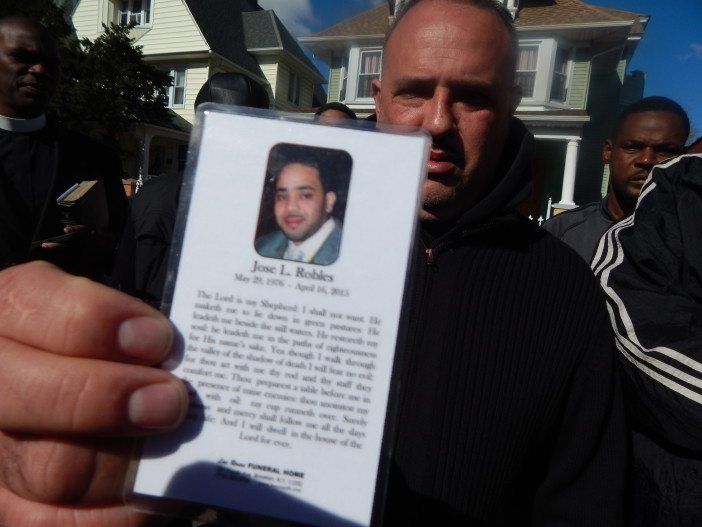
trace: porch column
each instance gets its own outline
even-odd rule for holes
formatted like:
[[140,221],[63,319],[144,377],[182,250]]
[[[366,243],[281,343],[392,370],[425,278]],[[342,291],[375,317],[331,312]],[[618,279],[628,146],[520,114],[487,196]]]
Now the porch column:
[[562,187],[561,201],[553,207],[565,209],[572,209],[576,206],[573,200],[576,175],[577,162],[579,150],[580,139],[570,139],[567,144],[565,163]]
[[153,137],[151,133],[144,131],[143,137],[141,143],[141,161],[139,169],[139,177],[137,185],[138,185],[139,189],[143,184],[148,174],[150,151],[150,144]]
[[507,8],[512,15],[513,19],[515,16],[515,14],[517,10],[517,4],[518,0],[507,0],[506,5]]

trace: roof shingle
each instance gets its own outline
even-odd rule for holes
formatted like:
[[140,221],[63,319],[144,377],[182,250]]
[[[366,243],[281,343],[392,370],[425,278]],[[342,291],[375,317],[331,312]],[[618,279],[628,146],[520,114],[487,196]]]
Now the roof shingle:
[[384,35],[387,31],[389,27],[389,20],[390,12],[387,3],[383,3],[377,7],[344,20],[313,35],[317,37],[377,35]]
[[[636,13],[591,5],[579,0],[522,0],[516,21],[517,28],[525,28],[539,26],[625,21],[634,21],[633,31],[642,33],[643,29],[639,21],[640,15]],[[315,37],[331,37],[375,35],[382,35],[387,32],[389,25],[389,8],[386,2],[372,9],[342,21],[313,35]]]

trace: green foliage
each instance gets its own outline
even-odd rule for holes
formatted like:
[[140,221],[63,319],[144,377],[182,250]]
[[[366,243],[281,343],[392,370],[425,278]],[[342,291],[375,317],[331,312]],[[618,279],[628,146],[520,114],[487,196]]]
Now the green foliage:
[[113,24],[104,28],[104,32],[94,41],[82,39],[78,63],[67,65],[66,71],[73,70],[73,75],[64,77],[61,90],[55,99],[53,109],[60,119],[68,124],[76,125],[83,121],[96,122],[105,132],[105,139],[116,141],[118,133],[127,130],[134,122],[147,122],[153,124],[169,124],[170,118],[166,105],[165,89],[173,82],[169,75],[144,62],[141,49],[133,45],[128,27]]

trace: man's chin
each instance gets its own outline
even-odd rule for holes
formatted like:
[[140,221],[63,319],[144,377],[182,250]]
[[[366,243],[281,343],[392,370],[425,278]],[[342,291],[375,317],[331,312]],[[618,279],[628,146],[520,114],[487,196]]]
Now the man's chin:
[[457,190],[455,186],[446,185],[438,181],[427,179],[424,183],[422,190],[422,206],[418,215],[422,221],[445,221],[451,219],[455,214],[456,204],[458,200]]

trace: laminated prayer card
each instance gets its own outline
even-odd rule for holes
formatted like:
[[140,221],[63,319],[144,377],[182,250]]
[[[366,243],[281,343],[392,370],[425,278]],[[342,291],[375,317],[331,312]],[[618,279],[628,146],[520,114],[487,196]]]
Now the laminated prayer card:
[[169,315],[183,339],[176,354],[164,366],[189,384],[190,408],[185,424],[174,433],[148,439],[143,446],[130,499],[138,503],[179,503],[192,511],[201,506],[294,523],[318,526],[375,526],[382,506],[393,417],[393,365],[401,333],[404,294],[415,234],[420,189],[424,178],[430,138],[419,131],[375,130],[365,126],[329,126],[287,119],[273,112],[227,109],[211,105],[198,116],[184,183],[167,288]]

